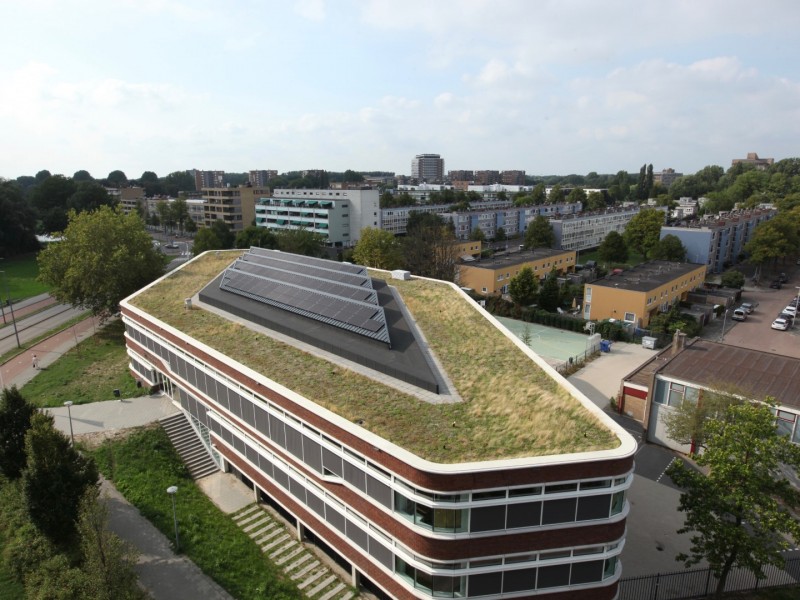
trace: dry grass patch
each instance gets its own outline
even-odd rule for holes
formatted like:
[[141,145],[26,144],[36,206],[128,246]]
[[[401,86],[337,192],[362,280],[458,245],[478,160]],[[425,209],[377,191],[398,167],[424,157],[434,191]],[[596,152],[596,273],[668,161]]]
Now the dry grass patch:
[[236,257],[238,253],[211,254],[193,262],[133,300],[133,304],[178,329],[349,420],[364,419],[364,428],[430,461],[447,463],[547,455],[615,448],[620,441],[489,322],[484,319],[449,286],[419,280],[393,281],[463,398],[463,403],[433,405],[248,329],[207,311],[183,309],[183,300],[197,293]]

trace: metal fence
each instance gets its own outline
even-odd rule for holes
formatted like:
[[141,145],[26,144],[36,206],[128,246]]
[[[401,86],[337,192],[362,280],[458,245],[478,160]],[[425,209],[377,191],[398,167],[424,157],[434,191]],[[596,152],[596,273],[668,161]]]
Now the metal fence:
[[567,375],[575,371],[579,367],[583,365],[588,359],[600,353],[600,347],[599,344],[583,352],[568,358],[565,362],[559,364],[555,367],[557,371],[563,375]]
[[[688,600],[708,597],[716,591],[718,580],[709,569],[695,569],[675,572],[620,579],[618,600]],[[766,579],[757,579],[751,572],[741,569],[732,570],[727,579],[724,592],[743,592],[778,587],[783,587],[800,584],[800,557],[787,559],[782,569],[770,566],[764,568]]]

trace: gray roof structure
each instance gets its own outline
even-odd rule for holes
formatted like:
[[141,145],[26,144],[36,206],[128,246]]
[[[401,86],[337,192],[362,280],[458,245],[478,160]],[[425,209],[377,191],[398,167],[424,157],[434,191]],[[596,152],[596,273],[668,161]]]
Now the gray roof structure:
[[493,270],[526,263],[533,261],[566,254],[575,253],[574,251],[545,248],[539,248],[537,249],[497,255],[491,258],[477,260],[473,262],[469,262],[469,266],[473,268],[483,268]]
[[704,264],[687,263],[659,260],[655,260],[635,266],[631,269],[612,271],[608,276],[591,282],[592,287],[610,287],[641,292],[646,292],[657,288],[680,277],[705,266]]
[[[407,321],[398,299],[385,282],[368,277],[365,267],[261,249],[250,249],[259,251],[247,253],[203,288],[198,295],[201,301],[234,315],[428,391],[439,393],[439,381],[431,367],[422,344],[415,338],[413,326]],[[381,326],[373,331],[366,327],[374,325],[369,320]],[[357,301],[346,297],[348,293],[357,296]],[[354,285],[352,277],[360,280],[361,285]],[[374,319],[379,312],[382,321]]]
[[665,377],[691,382],[712,389],[738,390],[761,401],[768,396],[776,399],[781,404],[800,409],[800,359],[696,338],[674,355],[672,347],[668,346],[650,361],[624,379],[642,385],[649,386],[653,371]]

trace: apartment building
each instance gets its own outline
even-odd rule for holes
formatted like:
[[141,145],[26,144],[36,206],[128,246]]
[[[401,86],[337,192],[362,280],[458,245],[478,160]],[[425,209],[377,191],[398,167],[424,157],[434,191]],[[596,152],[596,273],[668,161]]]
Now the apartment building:
[[660,312],[668,312],[676,303],[686,300],[689,293],[703,284],[706,274],[706,265],[656,260],[641,264],[629,270],[616,269],[607,276],[584,285],[583,319],[598,321],[608,319],[614,319],[646,329],[652,317]]
[[364,189],[276,189],[271,197],[263,197],[259,199],[255,208],[256,225],[274,230],[304,228],[319,234],[325,238],[328,245],[338,247],[348,247],[356,244],[360,236],[360,230],[366,227],[380,228],[382,216],[379,201],[379,193],[377,189],[366,188]]
[[[146,384],[159,386],[187,416],[211,457],[226,471],[241,477],[261,500],[279,507],[302,539],[314,541],[351,570],[353,585],[362,583],[392,598],[440,598],[613,600],[616,596],[629,507],[625,494],[632,481],[636,440],[452,284],[371,271],[359,266],[252,248],[249,252],[206,252],[121,302],[131,373]],[[466,386],[458,376],[458,344],[471,354],[482,347],[492,352],[493,361],[470,361],[471,383]],[[504,402],[509,413],[495,411],[497,402]],[[549,399],[546,409],[537,403],[544,393]],[[192,296],[191,311],[183,308]]]
[[687,259],[695,263],[705,263],[711,273],[720,273],[741,261],[744,256],[746,244],[751,240],[756,226],[774,217],[778,212],[773,209],[754,209],[742,211],[732,211],[709,216],[699,221],[682,226],[662,226],[660,236],[673,235],[679,238],[687,250]]
[[444,161],[439,154],[421,154],[415,156],[411,164],[411,178],[420,182],[435,183],[444,181]]
[[255,187],[262,188],[268,187],[268,182],[272,179],[278,176],[277,170],[250,170],[248,176],[248,180],[251,185]]
[[122,209],[125,215],[132,211],[137,212],[146,201],[144,192],[144,188],[135,186],[124,188],[105,188],[113,200],[115,200]]
[[669,188],[672,183],[678,178],[683,176],[683,173],[676,172],[673,168],[667,168],[659,172],[653,174],[654,183],[658,183],[662,185],[666,188]]
[[544,279],[554,268],[559,275],[575,272],[576,253],[572,251],[567,251],[539,248],[534,250],[522,251],[458,265],[458,282],[460,286],[470,288],[479,293],[486,295],[507,294],[510,280],[518,274],[523,267],[530,267],[538,279]]
[[206,227],[210,227],[215,221],[220,220],[226,223],[233,232],[239,232],[253,223],[255,219],[255,199],[269,195],[269,189],[249,186],[206,188],[201,189],[202,194],[204,214],[202,224]]
[[[598,247],[611,231],[615,231],[621,234],[625,229],[627,225],[642,208],[636,205],[626,207],[610,208],[603,211],[574,214],[566,213],[550,220],[556,239],[555,246],[562,249],[579,251]],[[665,211],[667,207],[655,207]]]
[[195,181],[195,190],[200,191],[204,188],[220,188],[224,187],[224,171],[211,171],[192,169],[191,172]]

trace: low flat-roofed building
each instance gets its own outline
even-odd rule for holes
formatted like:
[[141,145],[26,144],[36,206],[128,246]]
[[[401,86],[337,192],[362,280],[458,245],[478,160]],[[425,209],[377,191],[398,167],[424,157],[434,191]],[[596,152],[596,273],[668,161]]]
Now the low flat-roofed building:
[[615,269],[607,277],[584,284],[584,298],[583,317],[588,320],[615,319],[641,327],[647,327],[652,317],[659,312],[666,312],[676,303],[686,299],[688,293],[704,283],[706,272],[706,265],[656,260],[644,263],[628,270]]
[[[349,264],[253,248],[248,251],[206,252],[120,303],[132,373],[146,384],[160,386],[186,414],[210,456],[225,470],[243,478],[261,499],[279,507],[301,537],[324,542],[325,550],[350,567],[354,584],[366,580],[391,598],[511,598],[611,600],[616,598],[625,528],[636,441],[451,282],[399,277]],[[476,347],[492,357],[492,361],[474,361]]]
[[461,286],[471,288],[479,293],[487,295],[507,294],[510,280],[518,274],[523,267],[530,267],[538,279],[543,279],[554,269],[560,274],[570,273],[575,271],[576,252],[539,248],[539,249],[500,254],[488,259],[458,265],[458,282]]
[[800,387],[796,384],[800,377],[800,359],[726,344],[698,338],[685,342],[683,334],[675,335],[673,343],[623,379],[618,397],[621,411],[643,423],[648,435],[648,440],[682,452],[693,450],[690,445],[682,445],[669,438],[664,423],[664,416],[685,400],[700,402],[703,394],[718,391],[741,394],[760,402],[771,396],[780,404],[775,412],[779,431],[800,444]]

